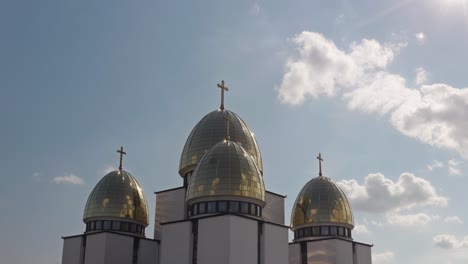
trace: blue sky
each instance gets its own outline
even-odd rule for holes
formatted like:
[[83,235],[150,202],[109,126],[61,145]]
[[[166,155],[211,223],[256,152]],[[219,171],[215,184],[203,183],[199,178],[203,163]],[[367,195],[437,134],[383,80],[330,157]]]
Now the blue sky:
[[[465,63],[468,59],[468,2],[464,0],[392,1],[184,1],[6,1],[0,2],[0,97],[1,143],[0,164],[4,171],[0,188],[0,254],[2,263],[61,263],[62,237],[83,233],[82,214],[87,197],[94,186],[107,171],[118,166],[117,148],[123,145],[127,152],[123,166],[137,178],[145,191],[153,217],[156,191],[180,186],[182,182],[177,173],[180,152],[191,129],[205,114],[219,107],[218,82],[223,78],[231,89],[226,95],[226,108],[239,114],[255,133],[263,155],[265,184],[269,190],[287,195],[286,222],[297,193],[308,180],[317,175],[317,152],[325,156],[324,173],[342,185],[352,204],[357,225],[354,234],[356,240],[373,244],[374,263],[466,263],[468,259],[467,165],[468,157],[468,95]],[[154,221],[152,216],[146,234],[152,234]]]

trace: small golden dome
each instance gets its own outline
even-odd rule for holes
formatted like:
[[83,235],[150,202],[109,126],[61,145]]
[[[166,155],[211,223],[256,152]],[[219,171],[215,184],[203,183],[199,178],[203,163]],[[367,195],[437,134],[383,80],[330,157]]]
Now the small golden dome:
[[253,159],[240,145],[235,142],[223,140],[216,145],[204,155],[189,180],[186,199],[188,201],[199,198],[219,197],[225,199],[232,199],[238,197],[252,199],[256,203],[262,206],[265,206],[265,189],[263,179],[257,166]]
[[344,192],[329,178],[319,176],[311,180],[303,187],[298,196],[293,207],[291,219],[291,228],[294,230],[302,226],[320,224],[340,224],[354,228],[354,223],[352,210]]
[[198,163],[206,152],[212,148],[216,144],[224,139],[227,133],[226,118],[226,114],[230,114],[229,128],[230,126],[230,140],[237,143],[248,152],[247,153],[252,156],[261,174],[263,173],[262,160],[261,154],[256,140],[253,133],[243,120],[236,114],[227,110],[216,110],[211,112],[201,119],[191,132],[186,142],[180,158],[179,173],[182,177],[188,172],[194,170]]
[[117,170],[109,173],[100,180],[94,188],[88,198],[84,212],[83,221],[86,223],[93,220],[120,219],[138,223],[147,226],[148,224],[148,211],[147,202],[142,189],[136,179],[129,173],[123,170]]

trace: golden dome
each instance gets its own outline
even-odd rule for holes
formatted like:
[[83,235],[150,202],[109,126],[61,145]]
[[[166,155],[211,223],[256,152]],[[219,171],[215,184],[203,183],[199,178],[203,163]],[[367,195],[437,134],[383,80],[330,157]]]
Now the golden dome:
[[320,176],[311,180],[303,187],[298,196],[293,207],[291,219],[291,228],[294,230],[304,225],[325,224],[340,224],[352,227],[353,229],[354,224],[352,212],[350,205],[343,191],[329,178]]
[[258,204],[264,206],[265,204],[265,189],[263,179],[254,160],[240,145],[235,142],[224,140],[217,144],[208,152],[203,157],[189,180],[187,192],[187,201],[199,198],[220,197],[230,199],[237,197],[252,199]]
[[86,223],[93,220],[116,219],[126,220],[131,222],[135,222],[147,226],[148,224],[148,211],[147,202],[141,187],[135,178],[129,173],[123,170],[119,171],[117,170],[109,173],[100,180],[94,188],[88,198],[84,212],[83,221]]
[[216,144],[225,138],[227,126],[226,125],[226,114],[230,114],[229,128],[230,126],[230,140],[237,143],[248,152],[247,153],[252,156],[261,174],[263,173],[262,160],[261,154],[256,140],[253,133],[242,119],[236,114],[227,110],[216,110],[211,112],[201,119],[191,132],[186,142],[180,158],[179,173],[182,177],[188,172],[194,170],[198,163],[206,152],[212,148]]

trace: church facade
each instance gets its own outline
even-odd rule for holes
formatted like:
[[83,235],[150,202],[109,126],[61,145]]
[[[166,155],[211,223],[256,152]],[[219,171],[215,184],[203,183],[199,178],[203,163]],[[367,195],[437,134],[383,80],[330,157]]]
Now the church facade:
[[[329,178],[322,175],[322,158],[319,154],[319,175],[307,182],[296,198],[291,215],[290,226],[285,225],[285,196],[265,190],[261,152],[253,133],[244,121],[235,113],[224,108],[224,92],[228,90],[223,81],[218,86],[221,90],[221,108],[209,113],[198,122],[189,135],[180,158],[179,173],[183,183],[180,187],[156,192],[155,224],[153,238],[148,238],[145,230],[149,222],[148,208],[143,190],[134,176],[122,169],[123,147],[119,151],[121,159],[119,169],[104,176],[93,189],[87,201],[83,217],[86,226],[83,234],[63,238],[62,264],[284,264],[371,264],[371,245],[354,241],[352,237],[354,222],[351,206],[342,190]],[[289,242],[289,229],[294,233],[293,241]]]

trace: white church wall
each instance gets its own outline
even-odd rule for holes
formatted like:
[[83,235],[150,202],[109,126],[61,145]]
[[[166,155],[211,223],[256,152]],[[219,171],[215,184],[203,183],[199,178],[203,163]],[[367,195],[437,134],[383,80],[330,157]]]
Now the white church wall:
[[[134,237],[110,233],[103,233],[106,239],[105,244],[105,262],[101,262],[101,264],[127,264],[132,263],[133,249]],[[87,246],[87,252],[90,248],[90,246]]]
[[230,264],[257,264],[257,257],[258,247],[257,243],[258,239],[258,221],[231,215],[228,215],[231,221],[230,230]]
[[[313,264],[337,264],[336,259],[336,245],[333,240],[321,240],[317,241],[307,242],[307,253],[308,263]],[[351,258],[352,261],[352,255]]]
[[161,223],[177,221],[185,219],[185,188],[178,188],[170,190],[156,193],[156,201],[155,220],[154,235],[154,239],[161,239]]
[[288,263],[288,259],[289,251],[287,242],[288,240],[288,228],[271,224],[265,223],[264,222],[261,242],[262,252],[262,263],[267,264],[283,264]]
[[76,237],[64,238],[63,246],[62,259],[62,264],[80,264],[82,263],[83,253],[82,240],[84,239],[81,235]]
[[355,252],[356,264],[372,264],[371,253],[371,247],[366,245],[358,244],[356,242],[355,247]]
[[215,263],[222,263],[229,264],[229,231],[230,231],[228,227],[230,223],[228,216],[221,216],[210,218],[200,219],[198,223],[198,257],[197,259],[199,263],[204,263],[208,264]]
[[161,239],[160,250],[161,254],[160,258],[161,260],[161,264],[190,264],[191,262],[192,251],[191,250],[192,240],[192,236],[191,221],[184,221],[186,222],[181,222],[162,225],[161,228]]
[[300,244],[298,243],[292,243],[294,244],[289,244],[289,264],[301,264],[301,259]]
[[336,248],[336,263],[339,264],[353,264],[353,243],[349,241],[345,241],[337,239],[334,239],[335,244]]
[[321,240],[311,241],[307,242],[308,260],[310,264],[353,264],[353,246],[351,241],[346,241],[339,239],[328,239],[326,240]]
[[262,210],[262,218],[266,221],[272,222],[285,225],[284,224],[284,203],[285,197],[277,194],[266,191],[268,192],[265,193],[266,205]]
[[257,242],[258,232],[258,221],[233,215],[224,215],[210,218],[199,219],[198,226],[198,263],[209,264],[216,264],[220,263],[227,264],[257,264],[257,256],[258,246]]
[[141,239],[139,243],[138,258],[137,264],[157,264],[159,253],[159,245],[157,241],[144,239]]
[[85,257],[85,264],[101,264],[105,263],[105,259],[106,241],[105,233],[99,233],[97,234],[93,234],[87,235]]

